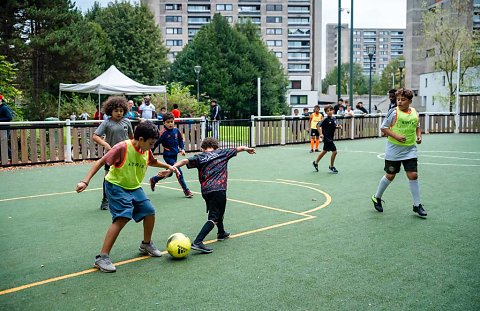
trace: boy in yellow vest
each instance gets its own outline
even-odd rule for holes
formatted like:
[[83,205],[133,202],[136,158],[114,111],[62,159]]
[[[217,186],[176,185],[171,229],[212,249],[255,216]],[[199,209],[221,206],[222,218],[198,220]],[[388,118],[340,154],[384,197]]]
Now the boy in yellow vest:
[[133,139],[124,141],[117,144],[92,166],[85,178],[76,185],[76,191],[81,192],[86,189],[92,177],[107,163],[110,167],[108,173],[105,177],[105,190],[109,203],[109,209],[112,216],[112,222],[106,234],[100,254],[95,257],[95,266],[103,272],[115,272],[116,268],[110,260],[109,254],[120,232],[131,219],[137,222],[143,221],[144,234],[139,249],[141,253],[160,258],[161,253],[152,242],[151,238],[155,222],[155,209],[140,186],[147,171],[147,166],[160,167],[168,169],[158,174],[165,179],[172,171],[178,175],[178,170],[174,167],[159,161],[154,157],[151,150],[159,135],[157,126],[150,122],[142,122],[135,129]]
[[387,137],[387,141],[385,155],[385,169],[386,174],[381,178],[376,192],[371,198],[375,209],[379,212],[383,212],[382,201],[382,195],[386,189],[394,179],[398,172],[402,163],[409,182],[410,191],[413,198],[413,211],[423,217],[428,216],[420,202],[420,193],[418,181],[417,164],[417,148],[415,143],[421,144],[422,140],[422,135],[417,111],[410,106],[412,102],[413,92],[410,90],[402,88],[396,92],[397,107],[390,110],[382,124],[382,131]]
[[320,112],[320,108],[319,104],[314,106],[314,111],[309,117],[310,129],[310,133],[311,137],[310,144],[311,148],[310,153],[314,153],[314,146],[315,148],[315,152],[319,152],[319,144],[320,140],[319,133],[317,129],[317,125],[324,117]]

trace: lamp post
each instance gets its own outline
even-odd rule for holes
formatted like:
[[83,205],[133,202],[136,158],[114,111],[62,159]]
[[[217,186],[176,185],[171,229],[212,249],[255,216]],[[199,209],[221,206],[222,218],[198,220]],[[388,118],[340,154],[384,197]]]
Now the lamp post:
[[199,75],[201,68],[201,66],[197,65],[198,66],[194,66],[194,70],[196,74],[197,91],[197,102],[199,102],[199,98],[200,94],[199,89]]
[[376,46],[374,45],[369,45],[366,47],[366,51],[368,55],[369,59],[369,64],[370,62],[369,69],[369,115],[371,112],[371,95],[372,77],[372,61],[373,57],[375,54],[376,50]]
[[398,62],[398,66],[400,71],[400,78],[399,87],[402,88],[402,73],[405,66],[405,61],[402,59],[401,58]]

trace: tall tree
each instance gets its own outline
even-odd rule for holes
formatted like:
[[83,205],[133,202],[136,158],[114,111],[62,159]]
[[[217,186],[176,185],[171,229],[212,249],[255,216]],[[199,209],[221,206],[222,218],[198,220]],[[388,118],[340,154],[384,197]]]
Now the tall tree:
[[467,25],[468,16],[472,14],[472,1],[458,0],[451,0],[449,8],[443,8],[440,3],[433,8],[425,11],[423,18],[423,29],[425,37],[425,43],[424,47],[427,51],[427,58],[432,57],[435,70],[444,72],[446,76],[448,86],[449,104],[450,111],[453,111],[454,99],[457,86],[453,76],[457,71],[457,62],[458,52],[461,51],[461,57],[460,80],[462,80],[468,68],[479,64],[480,60],[478,50],[480,46],[478,37],[474,36],[471,26]]
[[[367,79],[363,73],[362,67],[358,64],[354,62],[353,69],[353,94],[362,95],[368,93],[368,84]],[[337,84],[337,74],[338,76],[337,66],[335,66],[325,77],[322,81],[322,91],[324,94],[327,93],[328,86]],[[349,74],[349,63],[343,63],[341,66],[341,94],[348,94]]]
[[224,16],[216,14],[211,22],[203,27],[186,47],[178,55],[172,66],[172,72],[171,79],[175,81],[181,81],[189,85],[196,85],[196,76],[194,72],[194,66],[201,65],[200,80],[201,90],[205,97],[216,98],[224,111],[229,112],[230,117],[247,117],[257,112],[257,77],[262,77],[262,113],[269,114],[285,113],[286,109],[286,101],[284,95],[286,91],[287,82],[281,69],[280,63],[268,50],[256,33],[258,29],[252,25],[246,25],[240,30],[232,28]]
[[[383,95],[387,94],[392,87],[396,88],[400,88],[400,77],[399,60],[404,58],[400,57],[401,58],[392,59],[389,63],[384,69],[378,81],[372,87],[372,94]],[[404,71],[402,74],[402,81],[404,81]],[[393,84],[394,79],[394,86]]]
[[108,52],[106,61],[104,66],[106,70],[110,65],[115,65],[118,69],[131,78],[139,82],[146,84],[157,84],[165,81],[170,64],[167,58],[167,50],[163,44],[160,31],[155,23],[153,15],[149,9],[145,6],[134,4],[127,2],[112,2],[105,8],[100,8],[98,4],[93,6],[91,10],[85,14],[87,18],[101,25],[102,29],[105,31],[112,46]]
[[97,25],[85,21],[79,11],[75,9],[69,0],[29,0],[21,2],[8,1],[5,8],[7,12],[2,12],[9,18],[2,20],[1,35],[0,50],[6,54],[9,61],[17,65],[19,86],[24,92],[27,105],[25,116],[29,119],[41,119],[54,111],[56,100],[51,98],[58,93],[58,86],[60,82],[82,81],[93,76],[99,72],[98,64],[102,62],[105,48],[103,31]]

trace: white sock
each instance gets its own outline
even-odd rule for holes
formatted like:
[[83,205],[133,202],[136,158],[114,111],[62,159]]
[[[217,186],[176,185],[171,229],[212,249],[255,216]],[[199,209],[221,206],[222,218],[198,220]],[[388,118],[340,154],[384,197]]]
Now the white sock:
[[383,176],[380,181],[376,191],[375,196],[377,198],[381,198],[384,192],[387,188],[391,182],[392,181],[388,180],[385,176]]
[[414,206],[418,206],[420,203],[420,191],[419,186],[418,179],[416,180],[409,180],[409,185],[411,193],[413,198],[413,202]]

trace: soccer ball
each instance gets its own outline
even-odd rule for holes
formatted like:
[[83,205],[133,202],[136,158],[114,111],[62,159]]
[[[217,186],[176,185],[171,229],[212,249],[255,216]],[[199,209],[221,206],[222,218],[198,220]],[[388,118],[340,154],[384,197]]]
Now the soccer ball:
[[186,257],[189,253],[191,249],[191,242],[189,238],[182,233],[174,233],[168,238],[167,243],[167,250],[170,255],[175,258],[182,258]]

